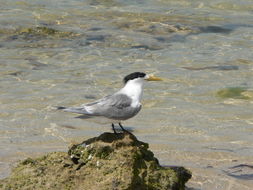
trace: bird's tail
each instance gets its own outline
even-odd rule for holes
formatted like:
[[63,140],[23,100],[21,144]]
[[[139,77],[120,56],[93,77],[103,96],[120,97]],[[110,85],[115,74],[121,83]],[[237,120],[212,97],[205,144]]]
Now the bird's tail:
[[68,112],[77,113],[86,115],[90,115],[90,113],[83,107],[68,107],[70,108],[66,107],[60,106],[56,108],[58,109],[56,110],[62,110]]

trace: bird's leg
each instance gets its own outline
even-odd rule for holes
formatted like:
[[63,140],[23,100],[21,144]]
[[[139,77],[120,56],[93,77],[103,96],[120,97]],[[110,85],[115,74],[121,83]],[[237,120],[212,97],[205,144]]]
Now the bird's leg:
[[130,132],[123,128],[123,127],[120,122],[118,123],[120,127],[122,130],[123,131],[129,133],[130,133]]
[[117,133],[114,127],[114,124],[112,122],[112,128],[114,132],[114,134],[118,134]]
[[119,123],[120,128],[124,131],[126,131],[123,127],[119,121],[118,125]]

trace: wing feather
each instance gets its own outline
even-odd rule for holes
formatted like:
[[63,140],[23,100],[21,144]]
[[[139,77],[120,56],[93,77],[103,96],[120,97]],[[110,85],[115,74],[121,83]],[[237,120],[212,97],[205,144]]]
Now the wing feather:
[[[131,98],[123,94],[114,94],[114,95],[104,98],[97,102],[97,103],[90,106],[90,110],[92,107],[93,113],[93,114],[106,117],[109,118],[119,120],[124,120],[132,117],[138,113],[141,108],[141,106],[137,108],[135,108],[131,106],[132,100]],[[86,107],[86,109],[89,110],[89,106]]]
[[88,103],[89,104],[84,104],[79,107],[69,108],[64,109],[64,111],[72,112],[86,115],[91,116],[103,116],[111,119],[122,120],[128,119],[134,116],[140,111],[141,107],[142,106],[135,108],[131,106],[132,100],[131,98],[124,94],[119,94],[117,93],[112,95],[106,96],[94,102]]

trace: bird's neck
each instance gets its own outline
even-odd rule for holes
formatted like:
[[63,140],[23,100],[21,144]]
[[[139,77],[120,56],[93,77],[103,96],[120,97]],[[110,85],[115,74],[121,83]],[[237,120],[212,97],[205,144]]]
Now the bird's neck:
[[143,85],[143,83],[141,82],[130,81],[128,82],[127,82],[125,86],[120,90],[120,93],[124,93],[125,94],[133,99],[133,102],[135,102],[135,104],[140,104],[140,101],[142,97]]

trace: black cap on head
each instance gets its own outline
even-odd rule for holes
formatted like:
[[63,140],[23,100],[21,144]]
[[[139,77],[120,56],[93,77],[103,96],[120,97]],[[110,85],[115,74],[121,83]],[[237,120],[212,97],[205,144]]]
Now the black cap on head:
[[136,72],[132,73],[124,77],[124,83],[126,83],[130,80],[132,80],[138,78],[143,78],[147,75],[145,73],[141,72]]

